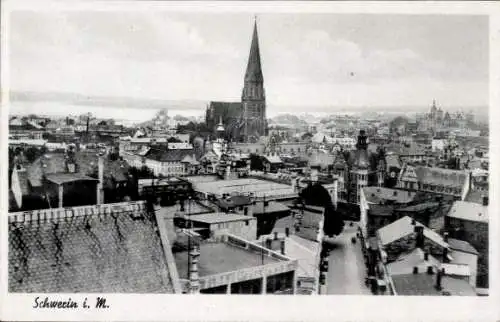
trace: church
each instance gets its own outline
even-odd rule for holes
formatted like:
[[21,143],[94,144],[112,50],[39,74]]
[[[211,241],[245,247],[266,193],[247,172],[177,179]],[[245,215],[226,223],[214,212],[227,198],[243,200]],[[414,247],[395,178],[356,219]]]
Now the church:
[[247,68],[244,79],[241,102],[222,102],[212,101],[207,108],[206,113],[206,124],[209,129],[213,129],[214,135],[219,124],[222,123],[225,129],[224,138],[230,142],[257,142],[261,136],[267,135],[266,103],[265,99],[264,82],[261,65],[257,26],[255,21]]

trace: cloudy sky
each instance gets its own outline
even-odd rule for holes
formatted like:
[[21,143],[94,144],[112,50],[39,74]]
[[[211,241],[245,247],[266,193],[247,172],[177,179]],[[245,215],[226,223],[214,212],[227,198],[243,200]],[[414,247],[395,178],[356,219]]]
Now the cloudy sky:
[[[312,106],[428,106],[434,98],[444,107],[486,106],[488,101],[488,19],[480,16],[421,15],[285,14],[258,14],[258,27],[267,101],[270,111],[286,105],[291,111],[302,112]],[[51,93],[52,100],[59,93],[73,93],[89,97],[128,97],[140,100],[240,100],[254,19],[251,14],[234,14],[151,12],[37,12],[17,11],[11,14],[10,33],[10,88],[17,93]]]

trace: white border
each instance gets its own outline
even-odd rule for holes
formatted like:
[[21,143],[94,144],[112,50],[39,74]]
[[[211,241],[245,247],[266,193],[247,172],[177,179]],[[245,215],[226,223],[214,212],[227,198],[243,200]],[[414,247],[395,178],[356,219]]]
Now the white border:
[[[219,320],[283,320],[292,321],[315,320],[394,320],[398,321],[425,320],[453,321],[470,320],[498,321],[500,308],[498,267],[499,225],[497,207],[499,199],[498,190],[498,166],[500,162],[498,152],[499,128],[494,121],[499,119],[500,59],[499,39],[500,33],[499,4],[492,2],[314,2],[176,2],[115,1],[101,2],[79,2],[19,1],[2,1],[1,15],[2,59],[1,72],[2,96],[0,144],[1,152],[0,182],[1,186],[0,203],[1,210],[0,233],[1,239],[0,320],[80,320],[84,321],[105,320],[198,320],[206,321]],[[121,11],[158,10],[201,12],[244,12],[255,13],[278,12],[301,13],[349,13],[438,14],[481,14],[490,16],[490,121],[490,191],[491,195],[490,238],[490,296],[474,298],[452,297],[306,296],[224,296],[160,295],[133,295],[111,294],[106,298],[111,306],[109,310],[62,310],[32,309],[34,295],[7,294],[7,211],[8,205],[7,184],[7,154],[8,108],[5,104],[8,100],[8,40],[9,14],[13,10],[51,11],[56,10],[90,10]],[[65,299],[69,297],[73,299],[94,298],[98,294],[57,294],[58,298]]]

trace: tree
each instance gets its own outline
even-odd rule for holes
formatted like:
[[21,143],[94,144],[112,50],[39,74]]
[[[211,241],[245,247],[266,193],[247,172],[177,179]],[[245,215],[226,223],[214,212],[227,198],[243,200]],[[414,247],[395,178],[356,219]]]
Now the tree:
[[333,205],[331,197],[327,190],[319,183],[311,184],[300,192],[299,196],[300,198],[306,205],[311,205],[323,207],[325,208],[324,219],[324,226],[323,228],[325,235],[329,236],[338,235],[341,233],[344,227],[344,222],[341,215],[336,210],[334,205]]
[[255,154],[250,154],[250,166],[251,170],[262,171],[264,171],[264,165],[262,159],[259,155]]

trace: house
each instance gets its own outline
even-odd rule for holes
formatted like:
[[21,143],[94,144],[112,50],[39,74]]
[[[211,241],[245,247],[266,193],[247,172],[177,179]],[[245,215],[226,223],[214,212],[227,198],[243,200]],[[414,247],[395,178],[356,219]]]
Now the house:
[[263,162],[264,168],[267,172],[276,173],[279,169],[283,168],[283,162],[279,156],[275,153],[267,155],[263,155]]
[[176,149],[172,150],[161,146],[156,145],[148,148],[146,147],[138,153],[126,153],[122,155],[123,159],[127,161],[132,166],[140,168],[145,166],[152,170],[155,176],[182,176],[194,171],[200,166],[194,155],[194,149]]
[[203,239],[213,239],[218,237],[227,233],[240,237],[246,240],[255,240],[257,237],[257,219],[253,217],[238,214],[224,213],[208,213],[204,214],[188,215],[183,216],[185,228],[189,227],[195,230]]
[[420,166],[412,166],[408,164],[404,165],[398,178],[397,188],[410,189],[420,191],[425,191],[453,196],[458,200],[463,200],[467,194],[470,186],[470,177],[466,171],[460,170],[454,170],[439,168]]
[[394,222],[377,230],[376,234],[380,247],[384,252],[388,262],[394,261],[403,253],[416,248],[425,249],[429,254],[443,259],[444,262],[449,261],[449,245],[442,236],[413,219],[406,216]]
[[319,285],[318,280],[319,275],[318,272],[319,268],[320,254],[322,247],[321,243],[303,238],[298,235],[293,233],[292,229],[288,229],[284,232],[265,235],[260,236],[259,243],[269,249],[280,252],[282,254],[293,259],[298,260],[297,275],[297,293],[310,295],[315,293]]
[[63,207],[85,205],[122,200],[126,197],[128,186],[128,164],[122,160],[111,161],[106,158],[93,153],[77,152],[71,147],[64,153],[48,153],[38,158],[31,164],[25,167],[18,164],[12,174],[12,180],[13,184],[11,188],[16,198],[18,209],[35,209],[55,207]]
[[415,273],[396,275],[391,277],[391,282],[393,286],[394,295],[409,296],[476,296],[476,292],[472,286],[467,281],[449,276],[445,275],[441,272],[430,274],[426,272],[422,273]]
[[[450,246],[450,255],[452,259],[450,263],[455,264],[468,266],[467,267],[469,283],[474,287],[478,286],[477,285],[477,281],[478,259],[479,254],[477,250],[469,243],[465,241],[452,238],[444,238]],[[446,270],[451,272],[450,268]]]
[[464,201],[455,201],[445,218],[445,229],[450,233],[448,237],[468,242],[478,253],[477,288],[488,288],[489,283],[489,221],[488,198],[485,197],[482,204]]

